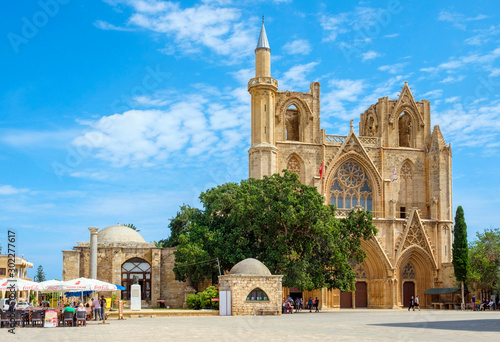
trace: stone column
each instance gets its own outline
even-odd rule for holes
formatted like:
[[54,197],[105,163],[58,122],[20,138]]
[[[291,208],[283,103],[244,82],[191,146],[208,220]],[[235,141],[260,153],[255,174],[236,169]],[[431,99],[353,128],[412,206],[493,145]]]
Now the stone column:
[[98,248],[97,233],[99,228],[91,227],[88,228],[91,233],[90,242],[90,253],[89,274],[89,278],[92,279],[97,279],[97,246]]

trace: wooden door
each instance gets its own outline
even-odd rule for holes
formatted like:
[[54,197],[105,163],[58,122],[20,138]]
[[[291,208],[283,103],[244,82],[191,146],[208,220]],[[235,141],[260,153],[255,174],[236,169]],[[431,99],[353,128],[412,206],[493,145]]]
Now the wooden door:
[[368,307],[367,296],[367,283],[365,282],[356,282],[355,287],[356,287],[355,296],[355,307],[358,308],[364,308]]
[[352,292],[341,292],[340,295],[340,308],[352,308]]
[[403,285],[403,306],[405,307],[409,307],[410,300],[413,295],[414,298],[415,294],[415,286],[414,282],[404,282]]

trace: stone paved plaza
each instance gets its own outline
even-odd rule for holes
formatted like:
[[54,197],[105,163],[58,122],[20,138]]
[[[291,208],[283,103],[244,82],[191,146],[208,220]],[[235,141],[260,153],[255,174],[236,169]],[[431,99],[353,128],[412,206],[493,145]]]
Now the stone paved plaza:
[[17,328],[15,337],[8,333],[6,328],[0,331],[0,341],[107,341],[249,341],[312,341],[365,340],[382,341],[387,340],[402,341],[406,340],[431,341],[445,340],[468,341],[474,340],[485,341],[497,340],[500,332],[500,312],[471,312],[428,310],[409,312],[405,310],[342,310],[316,313],[303,312],[298,314],[278,316],[200,317],[180,317],[134,318],[123,321],[111,320],[109,325],[104,326],[91,322],[87,328],[56,328],[52,329],[30,328]]

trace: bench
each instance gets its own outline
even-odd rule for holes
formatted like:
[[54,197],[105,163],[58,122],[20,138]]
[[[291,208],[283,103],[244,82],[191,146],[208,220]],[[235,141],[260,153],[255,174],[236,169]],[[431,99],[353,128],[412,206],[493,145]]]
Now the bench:
[[455,308],[455,304],[454,303],[450,303],[434,302],[430,304],[432,304],[434,309],[446,309],[453,310]]
[[277,314],[278,316],[282,309],[281,306],[257,306],[259,307],[254,307],[254,316],[255,316],[257,312],[261,314],[259,315],[264,315],[264,313],[273,314]]

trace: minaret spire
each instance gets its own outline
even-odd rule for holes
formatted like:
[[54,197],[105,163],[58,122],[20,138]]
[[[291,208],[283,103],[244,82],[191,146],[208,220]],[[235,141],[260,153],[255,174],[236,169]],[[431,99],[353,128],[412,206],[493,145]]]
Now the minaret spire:
[[258,41],[257,45],[256,50],[261,48],[270,50],[269,42],[268,41],[264,24],[264,16],[262,16],[262,25],[261,30]]

